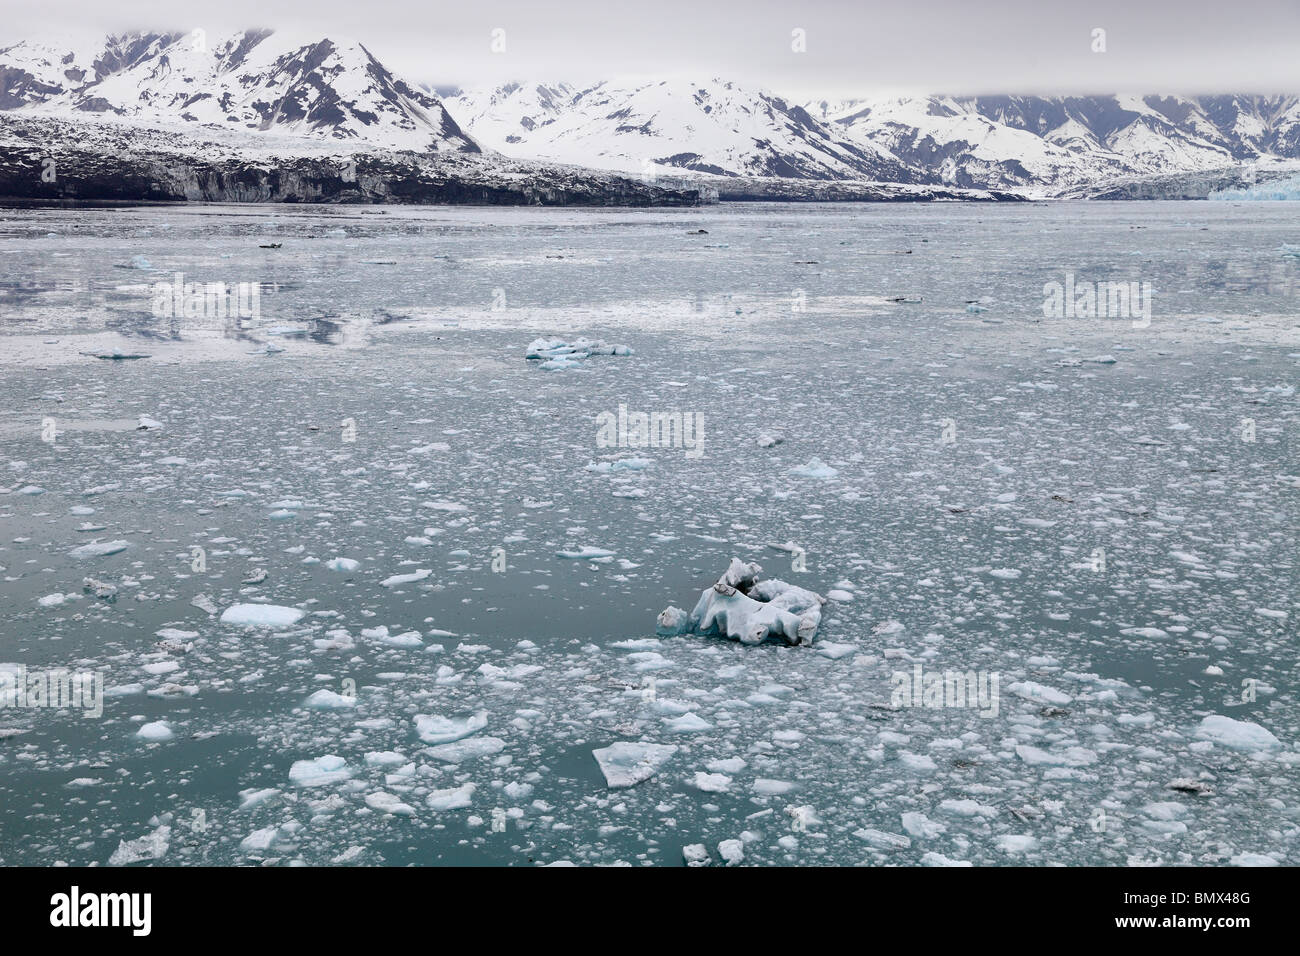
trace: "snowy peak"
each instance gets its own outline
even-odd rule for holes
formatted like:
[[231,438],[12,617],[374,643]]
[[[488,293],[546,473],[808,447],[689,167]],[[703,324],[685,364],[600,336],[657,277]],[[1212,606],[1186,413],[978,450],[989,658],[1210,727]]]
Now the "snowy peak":
[[937,170],[944,180],[960,186],[1014,186],[1080,183],[1120,176],[1218,169],[1263,155],[1300,156],[1300,110],[1294,97],[1221,96],[1203,97],[1113,95],[1052,97],[1025,96],[901,97],[815,103],[810,109],[852,141],[874,143],[894,153],[901,161]]
[[542,158],[636,172],[679,169],[731,176],[774,176],[815,179],[863,178],[908,182],[928,180],[924,173],[909,168],[873,143],[849,142],[799,106],[762,91],[749,90],[719,78],[700,83],[683,79],[608,81],[580,91],[562,84],[528,83],[462,93],[448,100],[448,107],[481,142],[510,156]]
[[0,51],[0,103],[7,109],[28,109],[43,115],[100,114],[142,125],[164,128],[187,124],[326,139],[389,149],[478,151],[478,147],[456,124],[437,97],[416,89],[391,73],[360,44],[323,38],[295,40],[267,30],[252,30],[213,40],[201,34],[137,34],[110,38],[94,50],[63,49],[52,43],[23,43]]

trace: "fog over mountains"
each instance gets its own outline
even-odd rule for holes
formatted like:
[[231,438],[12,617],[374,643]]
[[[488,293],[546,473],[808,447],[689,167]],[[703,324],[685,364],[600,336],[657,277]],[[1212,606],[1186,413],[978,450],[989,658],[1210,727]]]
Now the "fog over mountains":
[[21,121],[52,121],[46,129],[77,130],[81,124],[110,125],[121,142],[180,131],[254,153],[263,146],[293,153],[336,151],[410,151],[426,155],[497,155],[514,160],[538,160],[636,174],[707,174],[724,177],[768,177],[815,182],[862,181],[987,189],[1049,189],[1110,182],[1120,177],[1200,173],[1264,159],[1300,159],[1300,97],[1268,94],[1039,96],[900,96],[799,102],[719,77],[612,80],[585,87],[539,81],[456,91],[445,97],[391,72],[359,42],[252,29],[223,37],[181,33],[126,33],[91,43],[28,39],[0,48],[0,129]]

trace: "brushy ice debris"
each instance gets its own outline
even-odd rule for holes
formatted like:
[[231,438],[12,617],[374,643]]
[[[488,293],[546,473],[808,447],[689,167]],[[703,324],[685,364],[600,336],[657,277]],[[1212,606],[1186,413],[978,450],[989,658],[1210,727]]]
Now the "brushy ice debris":
[[343,781],[353,776],[344,759],[335,755],[326,755],[318,758],[293,762],[289,772],[289,778],[292,783],[301,787],[317,787]]
[[867,843],[871,846],[883,850],[894,850],[910,848],[912,842],[909,837],[872,828],[865,828],[854,831],[853,836]]
[[1280,742],[1270,731],[1256,723],[1240,721],[1221,715],[1212,715],[1204,718],[1198,727],[1196,734],[1198,738],[1211,741],[1233,749],[1248,751],[1265,751],[1277,749],[1281,746]]
[[459,740],[472,735],[487,726],[488,720],[486,711],[480,711],[464,719],[459,719],[436,716],[417,715],[413,718],[418,735],[422,741],[432,744],[443,744]]
[[391,751],[370,751],[363,756],[368,767],[387,768],[399,766],[406,762],[405,756],[399,752]]
[[1073,767],[1083,767],[1094,763],[1098,760],[1097,752],[1081,747],[1069,747],[1059,752],[1051,752],[1029,745],[1022,744],[1015,747],[1015,753],[1024,762],[1031,765],[1039,765]]
[[[171,827],[165,824],[159,824],[153,832],[131,841],[120,841],[117,849],[113,852],[108,861],[109,866],[122,866],[144,861],[161,859],[168,852]],[[156,823],[157,817],[151,823]]]
[[1042,684],[1031,681],[1012,682],[1008,687],[1008,691],[1028,700],[1056,705],[1063,705],[1071,703],[1073,699],[1071,696]]
[[539,338],[532,341],[527,347],[526,358],[530,360],[543,360],[543,368],[547,367],[548,362],[557,362],[565,363],[552,367],[566,367],[579,364],[581,360],[593,355],[605,355],[628,356],[634,353],[627,345],[607,344],[599,340],[589,340],[585,338],[579,338],[572,340]]
[[678,746],[657,744],[640,741],[618,741],[605,748],[593,750],[593,755],[606,779],[607,785],[612,788],[631,787],[652,777],[678,750]]
[[498,753],[504,749],[506,743],[502,738],[490,737],[474,737],[429,748],[426,752],[430,757],[447,763],[458,764],[466,760]]
[[821,607],[825,599],[814,592],[774,579],[759,582],[760,565],[745,562],[733,557],[728,569],[714,585],[704,591],[690,615],[675,607],[669,607],[659,615],[657,633],[663,637],[691,633],[707,636],[722,634],[746,644],[757,644],[769,637],[781,637],[788,645],[812,645],[821,620]]
[[932,839],[941,835],[947,830],[946,825],[929,819],[925,814],[913,811],[902,813],[901,818],[903,829],[911,836],[918,839]]
[[714,725],[693,713],[688,713],[665,722],[665,731],[671,733],[694,733],[713,729]]
[[284,627],[293,625],[304,616],[304,612],[295,608],[265,604],[238,604],[232,606],[222,613],[220,623],[251,627]]
[[794,467],[790,470],[795,474],[805,477],[820,479],[828,479],[838,475],[838,470],[826,464],[818,457],[814,456],[806,464]]
[[997,837],[996,844],[999,849],[1006,853],[1015,855],[1032,851],[1037,847],[1038,843],[1037,839],[1029,835],[1021,835],[1007,834]]
[[278,826],[272,826],[254,831],[241,841],[240,848],[247,852],[264,852],[268,850],[281,831]]
[[92,542],[73,549],[69,552],[70,556],[80,559],[85,558],[110,556],[125,550],[129,547],[129,543],[124,540],[116,540],[107,542]]
[[584,471],[605,474],[627,471],[642,471],[652,464],[651,459],[639,457],[630,457],[613,461],[592,463],[585,466]]
[[280,794],[281,790],[277,788],[263,788],[261,789],[249,789],[238,792],[241,799],[238,809],[242,811],[248,811],[264,804]]

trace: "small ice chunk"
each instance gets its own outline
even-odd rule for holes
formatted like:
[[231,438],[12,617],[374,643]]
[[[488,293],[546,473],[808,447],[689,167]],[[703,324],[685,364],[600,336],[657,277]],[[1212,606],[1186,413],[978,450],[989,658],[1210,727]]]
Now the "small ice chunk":
[[722,773],[709,773],[702,771],[697,771],[694,775],[692,783],[695,788],[705,792],[725,792],[732,782],[732,778]]
[[679,717],[665,721],[665,730],[670,733],[692,733],[705,731],[713,729],[713,725],[694,713],[687,713]]
[[793,467],[791,471],[795,474],[805,477],[820,479],[828,479],[838,475],[838,470],[826,464],[818,457],[814,456],[805,464]]
[[742,841],[736,839],[722,840],[718,846],[718,852],[728,866],[737,865],[743,861],[744,855],[744,850]]
[[70,556],[78,559],[109,556],[125,550],[129,547],[129,543],[124,540],[115,540],[107,542],[92,542],[73,549],[69,552]]
[[144,740],[159,742],[169,740],[174,737],[174,733],[165,721],[156,721],[144,724],[139,729],[136,736]]
[[432,574],[431,569],[419,569],[415,571],[407,574],[393,575],[380,582],[381,586],[386,587],[393,587],[404,584],[417,582],[423,580]]
[[294,624],[303,617],[304,612],[295,608],[266,604],[238,604],[225,609],[220,618],[220,623],[251,627],[286,627]]
[[367,766],[379,768],[393,767],[402,765],[406,760],[403,754],[393,751],[372,751],[365,753],[364,758]]
[[377,791],[366,796],[365,801],[368,806],[382,813],[397,815],[414,815],[415,811],[411,806],[401,801],[396,795],[383,791]]
[[264,852],[268,850],[281,831],[277,825],[265,828],[256,830],[243,839],[240,844],[240,848],[247,852]]
[[345,696],[326,689],[320,689],[308,697],[304,705],[308,708],[326,710],[337,710],[351,708],[356,705],[358,699],[354,696]]
[[462,719],[439,716],[417,715],[413,718],[418,736],[426,743],[441,744],[453,742],[472,735],[487,726],[488,721],[486,711],[480,711],[470,716]]
[[703,844],[692,844],[682,847],[683,858],[688,867],[700,867],[710,865],[710,859],[707,847]]
[[293,784],[303,787],[315,787],[340,782],[350,778],[353,774],[344,759],[335,755],[326,755],[318,758],[297,761],[292,764],[289,773],[289,779]]
[[946,832],[947,828],[944,824],[930,820],[925,814],[913,811],[901,813],[901,820],[904,830],[913,837],[920,839],[932,839]]
[[588,559],[612,557],[616,552],[605,549],[589,546],[584,546],[577,550],[556,552],[556,556],[568,559]]
[[432,747],[427,752],[430,757],[449,763],[457,764],[467,760],[498,753],[504,749],[505,741],[499,738],[489,737],[475,737]]
[[435,811],[445,811],[464,808],[471,806],[472,796],[476,789],[476,784],[469,782],[459,787],[435,790],[431,791],[426,798],[426,806]]

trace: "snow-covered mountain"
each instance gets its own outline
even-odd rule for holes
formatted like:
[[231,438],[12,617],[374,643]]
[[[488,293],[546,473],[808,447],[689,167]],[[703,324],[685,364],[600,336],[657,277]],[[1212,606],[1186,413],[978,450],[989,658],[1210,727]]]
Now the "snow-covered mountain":
[[359,43],[251,29],[222,39],[196,34],[140,33],[109,37],[100,44],[74,46],[48,41],[25,41],[0,50],[0,108],[59,118],[92,115],[155,128],[193,127],[206,134],[216,130],[248,131],[395,150],[478,152],[478,145],[459,128],[439,99],[395,77]]
[[908,165],[868,139],[854,139],[811,115],[805,108],[768,93],[716,78],[703,83],[678,79],[606,82],[584,89],[538,83],[512,84],[494,89],[463,91],[447,99],[447,107],[479,142],[508,156],[538,158],[643,173],[676,169],[731,176],[772,176],[806,179],[861,179],[911,183],[935,181],[930,173]]
[[1206,171],[1269,155],[1300,157],[1300,100],[1293,96],[1224,96],[1200,97],[1115,95],[1082,97],[895,97],[809,104],[809,111],[853,141],[874,144],[907,163],[935,170],[943,181],[961,186],[1063,186],[1124,176]]
[[202,142],[225,142],[254,157],[260,149],[280,155],[367,151],[481,154],[480,145],[515,160],[571,164],[634,174],[646,180],[676,172],[734,179],[903,184],[954,189],[1021,189],[1038,195],[1144,178],[1208,173],[1264,158],[1300,159],[1300,97],[1227,94],[1212,96],[910,96],[799,103],[721,79],[612,80],[584,88],[560,83],[515,83],[496,88],[459,91],[444,99],[393,74],[360,43],[278,31],[250,30],[222,37],[193,33],[137,32],[92,41],[26,40],[0,49],[0,119],[18,116],[67,124],[113,126],[118,132],[87,134],[88,141],[130,139],[131,130],[187,134]]

